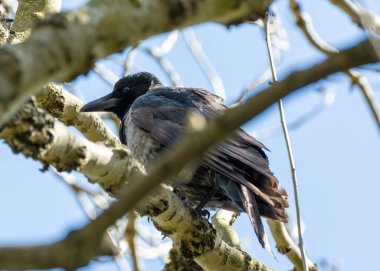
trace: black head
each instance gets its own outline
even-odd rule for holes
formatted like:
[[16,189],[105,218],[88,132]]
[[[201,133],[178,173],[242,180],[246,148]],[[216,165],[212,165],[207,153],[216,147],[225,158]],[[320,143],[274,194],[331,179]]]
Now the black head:
[[151,88],[162,85],[159,79],[155,76],[147,72],[139,72],[141,73],[132,74],[125,77],[121,79],[114,85],[114,89],[110,94],[88,103],[83,106],[80,111],[83,112],[93,112],[98,111],[113,112],[122,120],[125,115],[128,111],[133,102],[139,97],[144,94],[148,92]]

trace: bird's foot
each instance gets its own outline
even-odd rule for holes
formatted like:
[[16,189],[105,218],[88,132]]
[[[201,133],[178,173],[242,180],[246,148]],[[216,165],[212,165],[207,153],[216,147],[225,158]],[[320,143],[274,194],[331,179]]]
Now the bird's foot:
[[208,220],[209,220],[211,215],[209,211],[204,209],[200,211],[200,215],[203,217],[204,217]]
[[199,215],[207,219],[211,218],[209,217],[211,216],[209,211],[205,209],[202,209],[203,205],[200,209],[199,207],[201,206],[198,206],[195,210]]
[[198,205],[195,210],[203,217],[209,219],[211,215],[210,216],[210,212],[204,209],[203,209],[206,205],[208,201],[212,198],[215,193],[215,190],[213,189],[209,189],[211,190],[207,192],[202,200]]

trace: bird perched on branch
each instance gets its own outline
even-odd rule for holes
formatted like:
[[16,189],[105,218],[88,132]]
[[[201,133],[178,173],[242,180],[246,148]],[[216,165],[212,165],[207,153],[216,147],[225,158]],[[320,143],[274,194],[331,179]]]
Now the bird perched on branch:
[[[182,181],[171,183],[175,192],[191,206],[199,211],[205,208],[222,208],[233,211],[247,213],[262,246],[269,248],[268,242],[260,216],[279,221],[286,222],[288,218],[284,210],[288,206],[285,190],[280,188],[278,181],[269,168],[268,159],[264,151],[267,147],[239,128],[233,136],[218,144],[200,160],[199,166]],[[119,80],[110,94],[84,105],[81,112],[105,111],[115,113],[121,121],[121,125],[119,133],[121,142],[127,145],[139,160],[148,168],[164,150],[173,146],[184,131],[188,113],[194,111],[204,116],[206,120],[211,119],[219,111],[227,108],[222,102],[221,98],[202,89],[196,88],[176,88],[164,86],[156,76],[146,72],[129,75]]]

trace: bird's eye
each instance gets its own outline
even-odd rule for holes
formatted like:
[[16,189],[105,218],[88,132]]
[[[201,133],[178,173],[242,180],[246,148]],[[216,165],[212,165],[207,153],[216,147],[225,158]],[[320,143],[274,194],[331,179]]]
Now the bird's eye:
[[129,92],[130,88],[128,87],[124,87],[122,91],[124,93],[122,94],[127,94]]

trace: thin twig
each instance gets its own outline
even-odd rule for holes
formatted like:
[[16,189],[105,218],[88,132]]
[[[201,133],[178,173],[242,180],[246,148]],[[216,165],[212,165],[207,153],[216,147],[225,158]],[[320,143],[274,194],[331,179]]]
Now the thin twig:
[[[281,122],[286,143],[289,161],[290,163],[293,185],[295,201],[297,222],[299,243],[299,246],[301,253],[303,269],[304,271],[308,271],[308,267],[306,264],[306,254],[304,248],[304,244],[302,235],[301,224],[301,216],[299,199],[298,194],[298,188],[296,172],[295,164],[292,150],[291,143],[287,127],[286,122],[285,114],[282,102],[282,99],[278,99],[278,106],[280,114]],[[271,71],[272,73],[273,83],[277,83],[277,76],[274,62],[272,54],[270,37],[268,29],[268,21],[270,18],[268,13],[264,21],[265,27],[266,38],[266,42],[270,63]]]
[[379,106],[377,105],[375,96],[372,88],[367,78],[363,76],[358,72],[352,70],[348,70],[347,73],[351,79],[352,83],[357,85],[361,91],[370,109],[380,131],[380,114],[378,110]]
[[[329,56],[335,54],[339,52],[338,50],[327,43],[318,35],[314,29],[310,16],[306,13],[301,11],[300,6],[296,0],[290,0],[290,7],[294,17],[295,17],[298,26],[305,36],[310,43],[317,49],[325,54]],[[378,106],[370,84],[367,79],[358,72],[352,70],[348,70],[344,72],[351,80],[352,83],[357,85],[364,97],[368,105],[380,132],[380,119],[379,106]],[[331,1],[334,2],[345,3],[349,1]]]
[[187,28],[183,30],[183,34],[185,39],[186,45],[187,45],[196,61],[206,76],[212,87],[212,88],[217,95],[224,99],[226,98],[226,94],[222,79],[212,64],[207,55],[204,51],[201,44],[192,28]]
[[[82,187],[78,185],[75,176],[69,173],[57,171],[54,167],[51,167],[52,171],[58,178],[66,183],[73,191],[76,195],[76,199],[77,199],[80,206],[89,219],[94,220],[97,216],[97,209],[92,202],[96,203],[100,201],[95,197],[104,197],[103,201],[107,202],[107,199],[102,195],[94,192],[88,189]],[[130,270],[124,254],[120,248],[118,242],[112,233],[112,229],[108,229],[105,235],[106,241],[114,255],[113,256],[114,260],[118,267],[119,271],[125,271]],[[96,205],[102,208],[101,209],[105,210],[109,207],[109,203],[105,206]],[[120,219],[126,219],[124,216]]]
[[137,218],[137,214],[133,210],[129,212],[128,217],[128,223],[126,229],[126,237],[133,261],[134,271],[140,271],[138,259],[135,242],[136,232],[135,223]]
[[157,55],[163,56],[168,54],[173,48],[177,42],[178,41],[179,31],[177,30],[172,30],[166,38],[160,45],[152,47],[152,51],[153,49],[155,53]]
[[165,73],[171,82],[173,86],[178,87],[179,87],[183,86],[179,73],[176,71],[169,59],[162,55],[157,54],[152,48],[148,48],[144,50],[147,54],[155,59],[161,68]]
[[249,93],[256,88],[268,81],[271,77],[271,71],[269,67],[268,69],[263,72],[260,77],[253,82],[247,85],[244,89],[240,95],[236,100],[232,106],[234,106],[240,104]]
[[[271,21],[269,22],[271,26],[269,35],[271,36],[272,46],[271,44],[273,58],[276,65],[278,65],[281,60],[282,52],[289,48],[289,43],[286,31],[284,27],[281,19],[280,12],[277,12],[277,9],[275,3],[271,6],[272,12],[275,12],[276,16],[272,17]],[[245,87],[241,94],[235,102],[235,104],[241,103],[246,97],[249,94],[255,89],[263,84],[267,82],[271,79],[271,69],[269,66],[261,75],[258,79],[256,79]],[[258,25],[264,29],[264,24],[263,20],[259,20],[251,23]]]
[[103,64],[98,62],[99,63],[96,63],[93,70],[94,70],[97,75],[105,82],[110,85],[113,86],[119,78],[119,77]]
[[174,87],[179,87],[183,86],[180,75],[175,69],[169,59],[165,56],[172,50],[178,39],[178,30],[173,30],[168,36],[160,45],[154,47],[144,48],[143,47],[143,51],[156,60],[158,64],[161,68],[166,74]]
[[[335,89],[329,88],[324,88],[317,91],[322,95],[323,95],[322,99],[318,104],[299,116],[293,120],[287,123],[288,129],[290,131],[298,129],[320,114],[326,108],[334,103],[336,98],[336,93]],[[283,133],[282,130],[281,124],[277,125],[260,130],[247,131],[251,136],[261,139],[266,138],[278,135]]]
[[137,46],[132,47],[128,53],[127,54],[123,63],[123,70],[121,76],[123,77],[129,74],[133,67],[134,63],[138,50],[138,48],[139,44],[135,45]]
[[350,16],[352,21],[365,30],[370,31],[376,34],[380,35],[380,16],[377,15],[364,8],[357,3],[357,1],[347,0],[330,0],[330,2],[338,7],[343,11],[349,16]]

